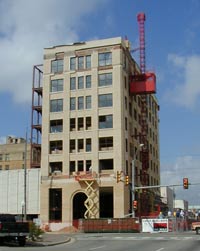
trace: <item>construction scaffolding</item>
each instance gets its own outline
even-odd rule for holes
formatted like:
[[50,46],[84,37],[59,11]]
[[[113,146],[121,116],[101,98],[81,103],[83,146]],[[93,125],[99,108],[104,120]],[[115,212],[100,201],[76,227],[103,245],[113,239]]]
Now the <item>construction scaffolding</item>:
[[[85,186],[84,191],[87,196],[87,198],[84,203],[86,210],[84,214],[84,218],[87,219],[97,218],[98,216],[98,200],[97,187],[98,187],[97,183],[96,174],[91,172],[81,172],[81,174],[77,173],[75,176],[75,180],[76,180],[80,183],[84,183]],[[81,186],[83,186],[82,184]]]
[[41,154],[41,143],[42,123],[42,97],[43,89],[42,85],[43,73],[42,69],[43,65],[35,65],[33,68],[33,72],[32,91],[32,103],[31,124],[31,139],[30,137],[31,145],[31,165],[30,163],[31,168],[40,168]]

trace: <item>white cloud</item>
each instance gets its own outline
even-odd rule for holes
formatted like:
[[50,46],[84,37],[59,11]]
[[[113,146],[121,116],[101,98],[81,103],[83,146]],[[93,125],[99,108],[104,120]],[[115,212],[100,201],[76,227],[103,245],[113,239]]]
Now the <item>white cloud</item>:
[[73,0],[56,0],[37,0],[33,1],[21,0],[15,1],[9,0],[0,2],[0,51],[2,59],[0,63],[1,73],[0,92],[7,91],[12,93],[14,100],[19,103],[30,101],[31,97],[32,75],[32,69],[33,65],[42,63],[43,53],[43,48],[59,44],[64,44],[79,40],[78,31],[81,28],[84,21],[84,16],[92,12],[98,11],[98,8],[107,2],[109,0]]
[[[179,186],[174,186],[177,200],[178,199],[184,199],[188,201],[192,205],[196,204],[200,204],[200,193],[198,192],[200,187],[199,176],[200,178],[199,158],[192,156],[185,156],[181,157],[178,157],[175,162],[170,167],[169,164],[161,167],[161,184],[164,185],[181,185]],[[192,185],[189,185],[189,189],[187,190],[183,189],[183,185],[182,187],[184,177],[187,177]]]
[[196,55],[184,57],[173,54],[170,54],[168,57],[169,62],[172,64],[170,68],[171,68],[171,76],[169,73],[170,79],[175,85],[167,93],[166,96],[167,100],[176,103],[177,105],[192,109],[193,109],[200,96],[200,56]]

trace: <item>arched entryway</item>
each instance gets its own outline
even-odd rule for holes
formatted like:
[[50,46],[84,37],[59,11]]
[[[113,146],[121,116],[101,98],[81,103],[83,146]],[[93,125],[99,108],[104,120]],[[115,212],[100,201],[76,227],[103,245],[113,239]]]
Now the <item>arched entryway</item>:
[[78,220],[82,218],[82,219],[84,218],[84,214],[86,211],[87,210],[84,204],[85,200],[86,202],[87,196],[85,193],[81,192],[80,192],[76,194],[75,194],[73,198],[73,226],[78,227]]

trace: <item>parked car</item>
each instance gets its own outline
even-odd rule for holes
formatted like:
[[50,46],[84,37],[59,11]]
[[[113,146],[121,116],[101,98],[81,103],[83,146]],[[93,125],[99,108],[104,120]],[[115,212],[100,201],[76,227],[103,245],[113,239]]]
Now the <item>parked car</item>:
[[196,231],[196,234],[199,234],[200,232],[200,222],[192,222],[191,225],[191,229],[192,231]]
[[0,242],[2,243],[6,241],[7,242],[13,241],[17,241],[20,246],[24,246],[26,242],[26,236],[30,235],[29,234],[29,223],[27,222],[17,222],[15,216],[11,214],[0,214]]

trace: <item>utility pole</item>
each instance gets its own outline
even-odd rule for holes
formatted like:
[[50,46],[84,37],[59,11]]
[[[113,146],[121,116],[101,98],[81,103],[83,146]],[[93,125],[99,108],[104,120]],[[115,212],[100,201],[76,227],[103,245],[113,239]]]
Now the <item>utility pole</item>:
[[24,162],[24,221],[26,221],[27,215],[27,192],[26,194],[27,190],[27,176],[26,178],[27,174],[27,130],[26,128],[26,132],[25,147]]

